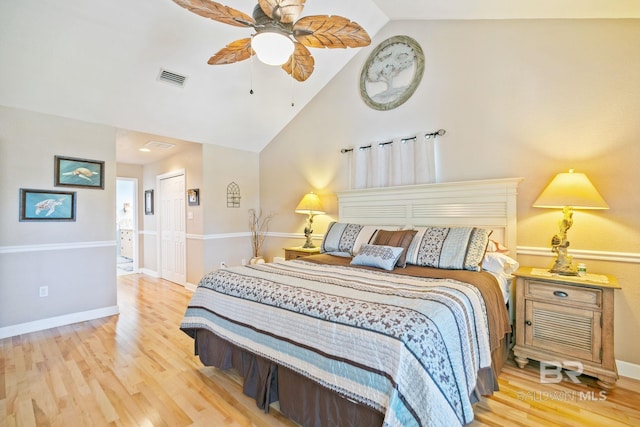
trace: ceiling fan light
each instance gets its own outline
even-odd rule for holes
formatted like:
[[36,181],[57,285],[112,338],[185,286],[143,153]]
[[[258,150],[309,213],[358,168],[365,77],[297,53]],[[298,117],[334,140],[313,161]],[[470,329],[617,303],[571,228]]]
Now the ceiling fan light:
[[281,65],[287,62],[294,50],[294,45],[292,40],[287,36],[277,32],[264,31],[253,36],[251,46],[260,61],[269,65]]

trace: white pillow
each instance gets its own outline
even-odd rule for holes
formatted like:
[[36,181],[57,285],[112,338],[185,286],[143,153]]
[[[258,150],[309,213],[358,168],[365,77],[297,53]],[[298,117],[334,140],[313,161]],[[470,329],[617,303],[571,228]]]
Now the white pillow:
[[519,263],[515,260],[504,254],[499,252],[486,252],[482,261],[482,269],[491,272],[498,274],[503,274],[510,275],[514,272],[519,268]]

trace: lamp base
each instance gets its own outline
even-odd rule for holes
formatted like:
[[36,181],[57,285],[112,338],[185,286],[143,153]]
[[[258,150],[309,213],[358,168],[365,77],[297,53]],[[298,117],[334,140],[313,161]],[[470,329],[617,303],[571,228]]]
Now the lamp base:
[[574,266],[572,260],[572,256],[566,254],[566,248],[565,251],[560,251],[556,260],[553,266],[549,271],[556,274],[567,276],[577,276],[578,274],[577,270]]
[[311,233],[307,234],[305,233],[306,240],[304,246],[303,244],[302,248],[309,249],[316,248],[312,240]]
[[555,274],[557,274],[567,276],[578,276],[578,274],[577,270],[573,269],[573,265],[572,267],[571,265],[566,268],[556,268],[555,266],[548,271]]

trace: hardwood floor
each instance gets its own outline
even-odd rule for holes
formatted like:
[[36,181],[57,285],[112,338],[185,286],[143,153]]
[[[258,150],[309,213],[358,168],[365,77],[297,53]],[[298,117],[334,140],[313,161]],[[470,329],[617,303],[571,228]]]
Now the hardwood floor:
[[[120,315],[0,340],[0,427],[21,426],[261,426],[295,426],[273,408],[267,415],[257,408],[254,401],[241,393],[240,379],[236,374],[202,366],[193,353],[193,341],[177,328],[192,293],[180,286],[144,275],[118,276],[118,300]],[[499,378],[501,391],[476,403],[474,426],[536,426],[561,425],[568,426],[605,425],[609,426],[640,425],[640,382],[623,378],[605,400],[601,400],[593,381],[580,378],[585,384],[539,384],[537,364],[532,364],[522,371],[510,362]]]

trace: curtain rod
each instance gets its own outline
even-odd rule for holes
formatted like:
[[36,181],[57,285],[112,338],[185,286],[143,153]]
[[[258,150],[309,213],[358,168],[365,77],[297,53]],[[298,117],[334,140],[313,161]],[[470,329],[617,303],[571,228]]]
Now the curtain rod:
[[[434,139],[438,136],[443,136],[447,132],[443,129],[438,129],[440,130],[424,134],[425,139],[429,139],[433,137]],[[405,143],[412,140],[416,140],[418,138],[415,136],[407,138],[402,138],[400,141],[403,143]],[[342,154],[343,153],[352,152],[355,148],[344,148],[340,150]],[[383,146],[392,144],[394,140],[380,143],[378,143],[378,146]],[[359,150],[362,150],[372,148],[372,144],[368,144],[370,145],[362,146],[358,147]]]

